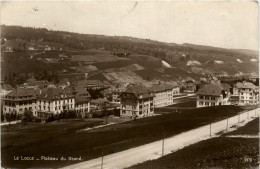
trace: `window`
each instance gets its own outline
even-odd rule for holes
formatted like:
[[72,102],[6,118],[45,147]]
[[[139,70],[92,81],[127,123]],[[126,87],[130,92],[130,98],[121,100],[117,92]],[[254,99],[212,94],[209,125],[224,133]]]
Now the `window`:
[[209,100],[209,96],[205,96],[205,100]]
[[211,106],[215,106],[215,103],[211,103]]
[[209,102],[205,102],[205,105],[208,106],[209,106]]
[[203,99],[203,96],[200,96],[199,99]]
[[199,102],[199,105],[203,105],[203,102]]
[[211,96],[211,100],[215,100],[215,97],[213,96]]

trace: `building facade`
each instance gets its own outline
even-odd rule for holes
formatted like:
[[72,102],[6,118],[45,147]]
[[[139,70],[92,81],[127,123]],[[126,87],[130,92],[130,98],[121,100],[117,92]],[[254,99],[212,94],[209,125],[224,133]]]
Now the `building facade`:
[[162,107],[166,106],[174,104],[173,103],[173,96],[179,95],[180,94],[180,90],[179,87],[176,87],[164,84],[156,84],[158,85],[153,85],[150,89],[151,92],[155,95],[154,100],[154,107]]
[[232,104],[230,102],[231,93],[230,95],[230,86],[229,86],[226,84],[222,84],[219,82],[215,82],[213,83],[207,84],[200,89],[197,93],[197,101],[196,106],[197,108],[202,107],[214,106],[223,105],[228,105]]
[[239,105],[254,105],[259,104],[259,87],[254,85],[253,83],[249,82],[243,82],[238,91],[239,95]]
[[39,96],[37,102],[38,111],[41,112],[43,112],[57,114],[61,113],[62,111],[69,110],[74,110],[75,106],[75,99],[71,92],[60,88],[48,88],[47,90],[40,95]]
[[16,88],[16,89],[7,94],[2,98],[3,104],[3,113],[5,114],[9,113],[24,114],[25,111],[30,111],[32,112],[34,116],[36,116],[37,108],[37,97],[40,93],[40,90],[30,89],[20,88]]
[[85,90],[84,87],[80,86],[76,88],[75,88],[73,92],[73,93],[75,97],[75,107],[76,113],[81,114],[81,115],[83,119],[86,115],[86,114],[90,112],[90,104],[91,96],[88,91]]
[[120,96],[119,96],[121,100],[120,111],[120,117],[127,118],[138,118],[150,116],[154,114],[154,104],[153,102],[154,96],[155,95],[144,86],[142,85],[132,85],[125,90],[127,91],[122,92]]

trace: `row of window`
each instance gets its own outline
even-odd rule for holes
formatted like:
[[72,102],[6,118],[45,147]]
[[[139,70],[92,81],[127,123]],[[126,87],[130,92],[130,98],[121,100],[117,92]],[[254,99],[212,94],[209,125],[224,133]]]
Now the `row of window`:
[[253,93],[245,93],[241,92],[241,96],[242,95],[246,94],[244,95],[250,94],[248,95],[253,96]]
[[[217,98],[214,96],[199,96],[199,99],[203,100],[215,100]],[[204,99],[204,98],[205,98],[206,99]]]
[[200,100],[199,105],[204,106],[202,105],[211,106],[215,106],[215,103],[207,102],[201,102]]
[[[65,104],[67,101],[67,100],[63,100],[61,101],[54,101],[53,103],[56,104],[61,104],[61,103]],[[51,102],[49,101],[39,101],[39,104],[43,104],[42,103],[44,104],[49,103],[47,104],[51,104]],[[71,102],[72,104],[72,99],[68,99],[68,102]]]

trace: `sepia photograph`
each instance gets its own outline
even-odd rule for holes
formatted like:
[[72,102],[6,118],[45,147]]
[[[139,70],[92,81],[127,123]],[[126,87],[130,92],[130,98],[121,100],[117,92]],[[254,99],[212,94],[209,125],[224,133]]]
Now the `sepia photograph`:
[[67,1],[63,0],[51,1],[1,1],[0,19],[1,29],[1,67],[1,167],[5,169],[11,168],[22,169],[30,168],[93,169],[202,169],[259,168],[259,50],[258,1],[143,1]]

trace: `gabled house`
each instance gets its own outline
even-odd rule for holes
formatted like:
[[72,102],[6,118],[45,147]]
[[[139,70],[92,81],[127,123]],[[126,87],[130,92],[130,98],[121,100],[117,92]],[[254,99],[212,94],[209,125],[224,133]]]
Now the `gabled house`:
[[230,95],[231,97],[230,90],[230,86],[226,84],[222,84],[219,82],[212,82],[214,83],[207,84],[202,87],[197,93],[197,108],[200,107],[214,106],[223,105],[230,105]]
[[238,94],[239,92],[239,105],[254,105],[259,104],[259,87],[254,85],[253,83],[249,82],[244,82],[240,84],[239,87]]
[[132,118],[137,118],[150,116],[154,114],[154,105],[153,100],[155,96],[153,93],[144,86],[142,85],[130,85],[125,91],[121,93],[120,98],[121,99],[120,114],[121,117]]
[[3,104],[3,114],[10,113],[24,114],[25,111],[30,111],[32,112],[34,116],[36,116],[37,108],[37,97],[40,93],[40,90],[36,89],[18,88],[16,88],[16,89],[7,94],[2,98]]

